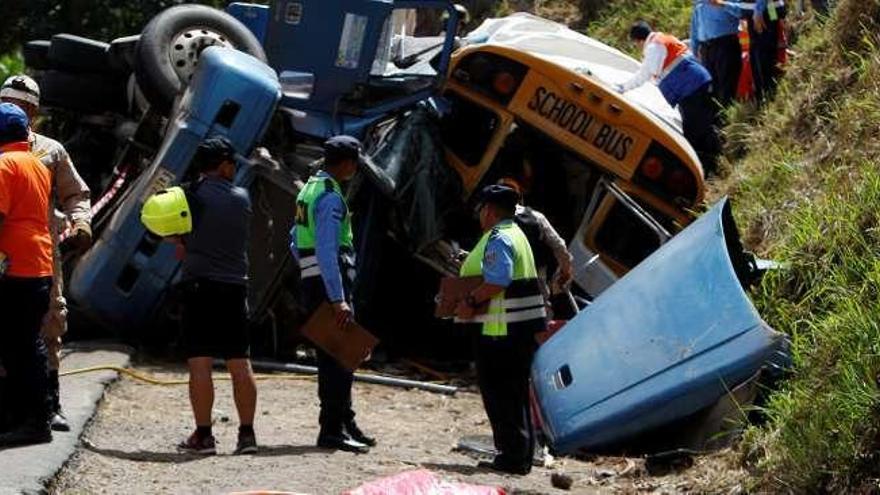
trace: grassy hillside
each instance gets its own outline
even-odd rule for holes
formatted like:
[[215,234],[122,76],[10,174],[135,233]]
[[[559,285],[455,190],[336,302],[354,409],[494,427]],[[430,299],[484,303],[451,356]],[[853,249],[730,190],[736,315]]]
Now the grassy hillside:
[[837,490],[861,489],[880,473],[877,451],[880,408],[877,380],[880,365],[880,175],[877,163],[880,158],[880,0],[843,0],[827,25],[809,27],[797,46],[798,54],[774,103],[754,121],[735,124],[729,131],[733,140],[745,145],[748,153],[720,188],[732,195],[748,241],[762,253],[791,263],[791,269],[768,276],[756,298],[769,324],[793,336],[797,370],[783,391],[774,396],[768,409],[770,424],[750,433],[746,451],[764,488],[772,489],[820,489]]
[[[714,198],[729,193],[746,243],[759,254],[790,263],[790,269],[769,274],[753,297],[768,324],[792,336],[796,367],[790,380],[772,397],[766,409],[767,424],[751,429],[740,449],[744,462],[752,468],[755,492],[876,491],[880,470],[880,281],[880,43],[880,0],[840,0],[831,18],[825,24],[816,20],[799,21],[795,54],[775,101],[761,112],[736,108],[728,134],[728,176],[712,184]],[[640,17],[667,31],[686,37],[691,0],[609,0],[587,27],[589,34],[617,47],[624,47],[626,27]]]

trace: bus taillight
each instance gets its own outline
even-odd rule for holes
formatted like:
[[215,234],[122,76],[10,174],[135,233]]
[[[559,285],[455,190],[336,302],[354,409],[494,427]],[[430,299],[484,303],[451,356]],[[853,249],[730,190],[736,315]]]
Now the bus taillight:
[[642,174],[647,178],[655,181],[661,179],[664,169],[662,161],[658,158],[653,156],[647,158],[640,167]]
[[686,167],[684,163],[673,154],[657,143],[652,143],[645,157],[642,161],[633,180],[634,182],[667,200],[685,206],[692,206],[698,197],[698,183],[693,171]]
[[509,103],[518,89],[528,71],[528,67],[520,63],[494,53],[478,52],[466,56],[457,66],[453,72],[453,77],[461,84],[505,105]]
[[518,81],[511,73],[502,71],[495,74],[493,78],[493,88],[495,92],[501,95],[506,96],[512,95],[515,92],[518,85]]

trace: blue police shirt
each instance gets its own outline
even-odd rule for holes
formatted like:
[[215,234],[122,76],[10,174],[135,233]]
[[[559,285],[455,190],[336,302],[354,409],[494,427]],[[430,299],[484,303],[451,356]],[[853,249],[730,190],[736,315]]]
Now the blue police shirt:
[[[328,298],[332,302],[339,302],[345,300],[342,279],[338,261],[339,251],[339,229],[346,211],[342,197],[334,192],[327,191],[321,194],[318,198],[315,205],[316,239],[315,253]],[[299,259],[298,250],[296,244],[296,224],[290,232],[291,240],[290,249],[295,258]],[[320,170],[315,176],[322,178],[330,178],[329,173]]]
[[740,17],[739,9],[735,7],[710,5],[707,0],[696,0],[694,6],[691,19],[691,49],[694,54],[699,54],[699,45],[704,42],[724,36],[738,33]]
[[[490,237],[486,245],[482,262],[482,269],[484,281],[487,283],[504,287],[509,286],[513,278],[514,250],[512,242],[504,235],[496,231]],[[506,220],[498,224],[503,225],[511,223],[513,220]]]

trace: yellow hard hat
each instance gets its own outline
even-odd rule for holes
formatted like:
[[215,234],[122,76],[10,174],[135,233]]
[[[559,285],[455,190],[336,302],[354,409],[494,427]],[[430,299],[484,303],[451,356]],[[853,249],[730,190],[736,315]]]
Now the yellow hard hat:
[[186,234],[192,232],[192,217],[185,193],[181,187],[171,187],[153,195],[144,203],[141,213],[141,221],[150,232],[162,237]]

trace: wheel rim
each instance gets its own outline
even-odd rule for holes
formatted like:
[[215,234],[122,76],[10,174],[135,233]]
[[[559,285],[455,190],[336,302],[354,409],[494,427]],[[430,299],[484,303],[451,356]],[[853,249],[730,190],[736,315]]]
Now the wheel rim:
[[169,48],[169,57],[175,72],[183,83],[189,82],[195,72],[201,52],[207,47],[216,46],[234,48],[234,46],[223,34],[208,28],[190,28],[175,36]]

